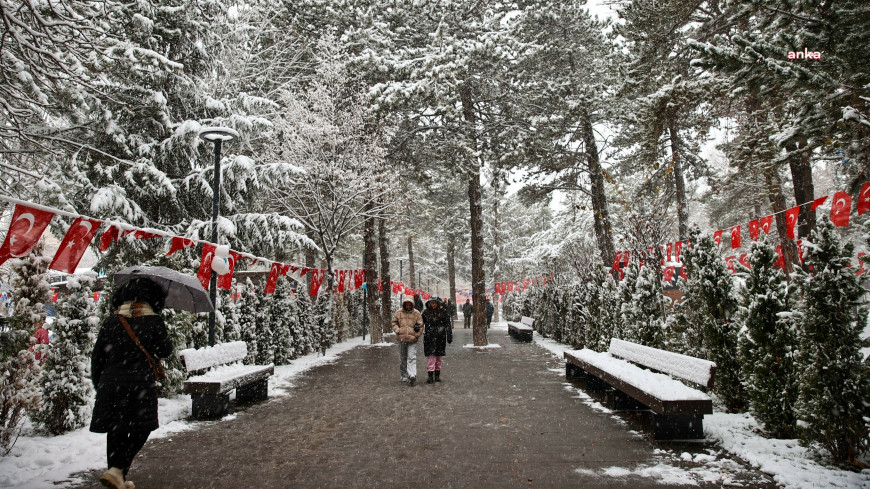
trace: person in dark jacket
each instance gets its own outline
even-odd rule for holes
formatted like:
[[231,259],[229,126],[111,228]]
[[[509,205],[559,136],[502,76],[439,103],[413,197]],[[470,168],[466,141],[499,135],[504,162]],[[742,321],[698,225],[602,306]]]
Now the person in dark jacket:
[[492,319],[494,314],[494,306],[489,298],[486,299],[485,309],[486,315],[487,329],[489,329],[491,324]]
[[122,315],[142,345],[153,357],[166,358],[173,352],[173,346],[162,318],[157,314],[163,309],[166,293],[161,286],[146,278],[137,278],[120,287],[112,296],[112,307],[115,312],[104,320],[98,335],[91,358],[92,381],[96,389],[96,398],[90,428],[92,432],[107,433],[107,464],[109,468],[99,480],[104,486],[115,489],[128,489],[134,487],[126,477],[135,456],[144,445],[152,431],[158,427],[158,400],[155,374],[142,350],[138,347],[121,322]]
[[464,316],[464,329],[470,328],[473,315],[473,307],[471,304],[469,299],[467,299],[465,304],[463,304],[462,308],[462,312]]
[[413,295],[414,301],[414,307],[417,311],[422,312],[424,308],[424,304],[421,298],[419,293]]
[[448,298],[445,305],[449,318],[451,322],[456,318],[457,310],[456,304],[454,303],[452,299]]
[[434,297],[426,302],[426,307],[422,314],[424,326],[424,354],[427,358],[427,369],[428,375],[427,384],[432,384],[441,381],[440,376],[442,365],[442,358],[446,352],[446,343],[452,343],[452,322],[448,315],[447,309],[438,297]]

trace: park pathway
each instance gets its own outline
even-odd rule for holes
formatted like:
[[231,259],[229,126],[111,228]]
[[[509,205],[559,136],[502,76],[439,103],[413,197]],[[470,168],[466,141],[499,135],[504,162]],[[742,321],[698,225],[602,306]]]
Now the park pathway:
[[[588,397],[577,393],[582,384],[566,382],[561,361],[535,344],[513,342],[503,329],[490,329],[489,342],[502,347],[477,350],[462,346],[472,343],[470,332],[457,323],[453,344],[448,346],[441,384],[426,385],[422,341],[418,348],[418,385],[410,388],[399,380],[396,346],[362,346],[346,352],[334,363],[318,366],[295,378],[290,395],[239,409],[234,417],[149,442],[135,461],[130,476],[138,489],[195,488],[575,488],[604,488],[700,487],[640,475],[636,469],[666,464],[678,471],[693,469],[684,452],[707,454],[708,444],[675,447],[655,445],[631,423],[594,406]],[[743,466],[741,487],[776,487],[767,479]],[[99,472],[91,472],[80,488],[98,487]],[[722,487],[722,480],[701,487]]]

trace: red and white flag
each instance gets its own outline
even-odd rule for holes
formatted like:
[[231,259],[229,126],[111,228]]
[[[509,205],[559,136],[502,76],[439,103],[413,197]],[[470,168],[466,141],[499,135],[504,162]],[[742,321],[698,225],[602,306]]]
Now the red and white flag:
[[767,216],[763,217],[759,219],[760,225],[760,229],[764,231],[766,235],[769,234],[771,229],[773,218],[772,214]]
[[830,218],[831,222],[836,226],[841,227],[845,227],[849,226],[852,200],[851,196],[844,191],[838,191],[833,197]]
[[731,272],[732,274],[736,273],[735,264],[735,262],[736,256],[727,256],[726,258],[725,256],[725,261],[728,268]]
[[759,219],[754,219],[756,220],[749,221],[747,225],[748,225],[748,229],[750,236],[753,241],[757,241],[759,236],[759,232],[760,226]]
[[827,199],[827,196],[823,196],[814,200],[812,204],[812,210],[814,211],[820,206],[824,204]]
[[[354,272],[354,285],[356,289],[361,288],[365,281],[366,271],[365,269],[359,269]],[[398,293],[394,286],[393,288],[392,293]]]
[[736,225],[731,228],[731,249],[738,249],[741,245],[741,225]]
[[0,249],[0,266],[9,259],[22,257],[28,254],[36,244],[53,217],[54,213],[30,207],[20,204],[16,204],[6,237]]
[[792,239],[795,239],[795,228],[798,221],[800,210],[800,206],[796,206],[786,210],[787,236]]
[[860,191],[858,196],[857,207],[857,211],[859,216],[866,212],[870,209],[870,182],[866,182],[862,187]]
[[319,290],[324,278],[326,270],[320,269],[312,269],[311,272],[312,274],[310,288],[309,292],[310,296],[315,297],[318,295]]
[[740,255],[739,259],[739,263],[743,266],[748,269],[752,269],[748,259],[748,253],[744,253]]
[[714,242],[718,245],[716,246],[721,246],[721,241],[724,230],[719,230],[714,232],[713,237]]
[[282,270],[282,264],[273,262],[270,268],[270,274],[269,274],[264,292],[266,294],[274,294],[276,286],[279,275]]
[[212,272],[212,263],[216,246],[209,243],[204,243],[201,258],[201,263],[197,275],[204,289],[209,290],[209,284]]
[[101,221],[92,220],[84,217],[78,217],[72,224],[65,235],[49,267],[51,269],[61,271],[69,274],[73,274],[83,255],[87,249],[101,225]]
[[170,249],[166,255],[167,257],[170,256],[176,252],[181,250],[195,246],[196,242],[190,239],[176,236],[172,237],[171,245]]
[[230,250],[229,255],[227,258],[229,266],[229,272],[218,276],[217,285],[218,289],[228,290],[231,288],[232,280],[234,273],[234,269],[237,263],[242,259],[242,255],[235,251]]

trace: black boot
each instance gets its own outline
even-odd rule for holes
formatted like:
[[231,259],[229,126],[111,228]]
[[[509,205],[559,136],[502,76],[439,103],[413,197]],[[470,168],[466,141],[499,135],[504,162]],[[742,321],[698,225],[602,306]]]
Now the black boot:
[[429,371],[431,372],[428,372],[428,378],[426,383],[428,384],[432,384],[434,383],[433,376],[433,372]]
[[408,386],[411,387],[415,386],[416,381],[416,377],[410,377],[409,379]]
[[435,372],[434,370],[434,381],[437,382],[441,382],[440,375],[440,370],[436,370]]

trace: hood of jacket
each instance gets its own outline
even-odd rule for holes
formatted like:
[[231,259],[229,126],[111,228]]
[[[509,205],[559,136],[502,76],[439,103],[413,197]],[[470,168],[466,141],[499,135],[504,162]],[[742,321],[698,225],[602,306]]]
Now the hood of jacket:
[[414,298],[412,295],[404,295],[402,302],[403,307],[405,303],[410,303],[413,309],[414,303],[415,305]]

